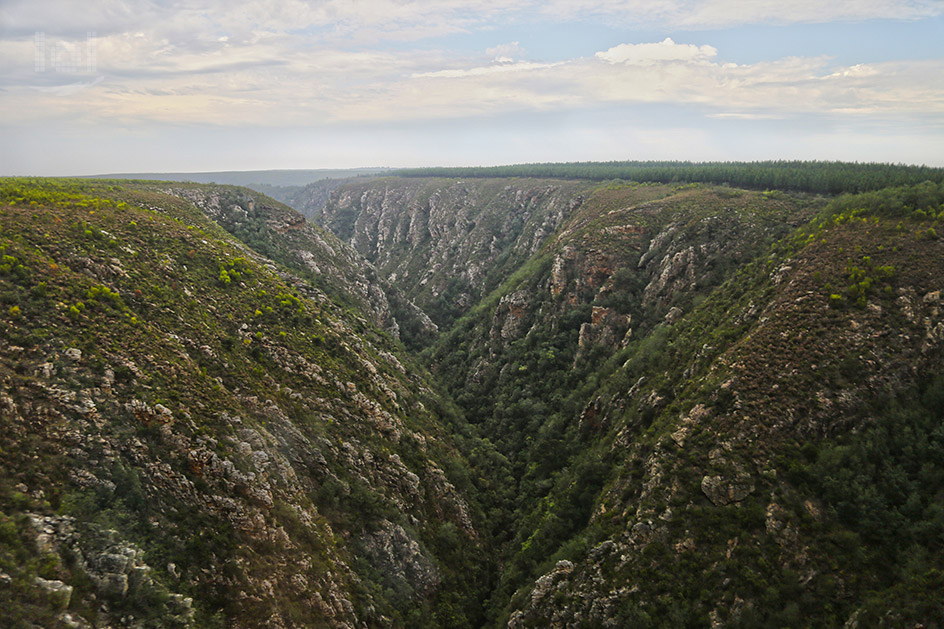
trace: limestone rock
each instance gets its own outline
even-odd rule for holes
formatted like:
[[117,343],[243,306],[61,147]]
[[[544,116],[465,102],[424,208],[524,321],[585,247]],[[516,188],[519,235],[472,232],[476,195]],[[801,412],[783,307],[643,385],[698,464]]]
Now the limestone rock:
[[438,586],[440,578],[434,563],[416,540],[411,537],[402,527],[383,519],[378,529],[367,535],[363,541],[365,550],[373,565],[382,571],[387,579],[397,583],[398,587],[411,592],[414,597],[424,598],[433,594]]
[[66,584],[59,580],[47,580],[37,576],[34,581],[36,585],[44,594],[44,595],[56,609],[66,609],[69,605],[73,591],[73,587]]
[[717,506],[723,506],[741,501],[754,491],[754,484],[750,475],[744,472],[731,476],[704,476],[701,482],[702,492]]

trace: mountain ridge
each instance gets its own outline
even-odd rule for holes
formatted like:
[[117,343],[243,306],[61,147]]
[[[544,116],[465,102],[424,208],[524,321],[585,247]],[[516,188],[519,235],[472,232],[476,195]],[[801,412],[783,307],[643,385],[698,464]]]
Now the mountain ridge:
[[255,185],[277,187],[300,187],[322,179],[344,179],[360,176],[375,176],[390,169],[382,167],[374,168],[328,169],[268,169],[237,171],[210,171],[149,173],[145,172],[135,173],[116,173],[82,176],[86,179],[145,180],[170,181],[244,186],[251,188]]

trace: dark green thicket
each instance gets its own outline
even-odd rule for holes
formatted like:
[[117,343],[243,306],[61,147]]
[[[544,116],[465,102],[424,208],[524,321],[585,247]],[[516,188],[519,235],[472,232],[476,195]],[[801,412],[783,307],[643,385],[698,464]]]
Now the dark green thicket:
[[829,194],[862,192],[896,186],[917,184],[926,180],[939,183],[944,179],[944,169],[927,167],[873,163],[860,163],[801,161],[722,162],[643,161],[607,162],[543,163],[485,167],[444,167],[403,169],[394,171],[393,175],[405,177],[555,177],[568,179],[654,181],[666,183],[689,182],[713,183],[755,189],[790,190]]

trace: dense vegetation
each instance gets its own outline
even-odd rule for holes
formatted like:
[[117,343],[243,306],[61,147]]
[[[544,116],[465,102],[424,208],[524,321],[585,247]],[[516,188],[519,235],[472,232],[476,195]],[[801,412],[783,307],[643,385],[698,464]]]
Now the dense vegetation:
[[[828,199],[774,190],[759,192],[695,184],[649,185],[615,181],[596,186],[537,253],[446,330],[425,357],[473,426],[498,452],[470,454],[503,570],[486,605],[491,624],[523,626],[704,626],[716,620],[732,626],[803,626],[815,624],[926,622],[941,615],[933,589],[940,583],[940,493],[934,486],[944,467],[927,463],[941,445],[935,407],[939,389],[941,336],[933,306],[924,321],[918,303],[933,304],[943,270],[938,234],[944,217],[944,185],[916,178],[917,183]],[[448,190],[475,189],[476,182],[420,178],[440,203]],[[543,181],[496,179],[487,183],[526,194]],[[347,205],[344,235],[354,241],[365,216]],[[552,176],[550,170],[488,171],[492,174]],[[415,248],[407,263],[422,265],[425,252]],[[382,232],[387,252],[398,245],[391,232]],[[437,169],[431,175],[466,177],[469,173]],[[842,176],[879,172],[885,167],[863,167]],[[763,170],[745,173],[767,188]],[[371,194],[370,184],[360,185],[356,198]],[[384,190],[410,184],[386,179]]]
[[[937,324],[899,319],[893,314],[908,286],[941,287],[941,248],[936,233],[944,219],[944,186],[925,184],[835,200],[809,223],[743,269],[674,326],[656,326],[647,336],[598,360],[596,369],[581,372],[579,362],[564,367],[565,373],[518,374],[521,394],[510,408],[530,405],[523,431],[489,428],[494,440],[533,438],[534,447],[524,447],[527,469],[514,502],[517,533],[495,604],[519,589],[507,611],[526,609],[529,625],[568,620],[561,608],[589,610],[591,598],[608,599],[614,584],[635,583],[642,592],[607,613],[630,625],[704,626],[712,611],[735,626],[805,626],[815,617],[827,625],[841,624],[854,614],[866,625],[897,626],[940,618],[939,588],[944,534],[939,480],[944,472],[940,410],[942,373],[940,337],[917,358],[915,341]],[[530,581],[553,573],[556,561],[571,560],[586,572],[557,593],[556,605],[529,607]],[[750,493],[726,506],[705,500],[703,478],[753,476]],[[862,336],[843,332],[879,309],[892,320],[868,319],[872,338],[902,332],[901,345],[876,347]],[[532,384],[544,380],[563,383],[560,399],[539,409],[528,398]],[[602,551],[632,535],[637,560],[623,560],[617,569]],[[684,417],[702,407],[706,424],[687,438],[698,444],[679,452],[673,441],[691,429]],[[805,269],[793,290],[774,289],[778,269],[796,264]],[[798,414],[818,420],[791,430],[760,428],[776,417]],[[447,348],[440,356],[449,378],[463,373],[461,354]],[[536,336],[532,331],[507,360],[513,365],[533,365],[525,349]],[[654,469],[671,498],[644,497]],[[805,312],[783,314],[784,303],[815,294]],[[809,405],[811,398],[848,395],[845,405]],[[668,507],[673,516],[660,527],[651,523]],[[771,320],[745,315],[745,310],[764,310]],[[742,361],[753,366],[741,372],[728,366]],[[709,452],[727,443],[724,457]],[[924,303],[932,303],[941,293],[930,291]],[[870,366],[860,354],[870,348]],[[732,560],[732,543],[741,547]],[[499,402],[497,414],[510,412]]]
[[[0,181],[0,453],[0,595],[5,627],[67,624],[66,613],[92,622],[141,626],[258,626],[274,620],[294,625],[389,623],[404,626],[476,624],[485,567],[474,527],[481,520],[464,481],[470,474],[447,431],[451,412],[400,347],[348,303],[342,305],[233,238],[184,198],[165,193],[166,184],[17,179]],[[247,197],[226,188],[189,186],[240,210],[248,237],[259,233]],[[337,265],[342,244],[332,240]]]
[[[160,182],[0,180],[0,605],[8,626],[66,626],[75,620],[119,626],[659,626],[670,627],[941,626],[944,579],[944,230],[944,186],[939,169],[859,164],[776,162],[752,164],[621,163],[541,165],[434,174],[467,177],[534,175],[605,180],[569,184],[521,180],[391,179],[346,184],[333,197],[375,201],[339,207],[336,228],[389,268],[374,270],[342,243],[276,202],[241,188]],[[484,285],[449,279],[448,255],[459,255]],[[437,338],[413,316],[415,296],[442,325]],[[391,310],[402,312],[399,328],[415,355],[383,330]],[[826,199],[808,192],[866,191]]]
[[753,189],[791,190],[824,194],[857,193],[897,186],[918,184],[925,181],[944,182],[944,169],[924,166],[895,165],[889,164],[803,161],[726,162],[637,161],[542,163],[485,167],[443,167],[402,169],[392,172],[398,177],[454,177],[473,178],[528,177],[584,179],[599,181],[619,179],[642,182],[683,183],[713,183]]

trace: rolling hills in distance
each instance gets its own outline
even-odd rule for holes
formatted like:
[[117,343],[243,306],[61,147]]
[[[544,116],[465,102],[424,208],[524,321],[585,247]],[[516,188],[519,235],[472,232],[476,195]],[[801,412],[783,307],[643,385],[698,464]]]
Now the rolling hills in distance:
[[710,164],[636,162],[383,172],[333,179],[244,181],[210,183],[132,179],[0,179],[0,603],[9,626],[178,627],[574,627],[941,626],[944,579],[944,176],[939,168],[816,162]]
[[198,183],[210,183],[251,187],[256,186],[288,187],[303,186],[324,179],[343,179],[384,174],[392,169],[378,167],[376,168],[330,169],[286,169],[235,171],[149,173],[119,173],[95,175],[86,178],[101,179],[141,180],[172,181]]

